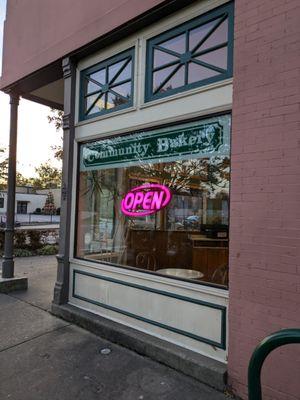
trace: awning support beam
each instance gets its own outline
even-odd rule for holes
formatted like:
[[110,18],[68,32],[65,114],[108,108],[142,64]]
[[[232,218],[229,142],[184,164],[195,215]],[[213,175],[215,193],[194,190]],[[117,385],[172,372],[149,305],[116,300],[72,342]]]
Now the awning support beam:
[[76,65],[69,57],[63,59],[62,65],[64,81],[64,105],[63,128],[63,155],[62,178],[61,203],[60,223],[59,246],[59,252],[57,256],[58,265],[57,270],[57,279],[55,285],[53,303],[58,304],[63,304],[68,302],[69,284],[69,276],[70,242],[71,220],[72,190],[73,170],[74,146],[75,129],[74,126],[75,100]]

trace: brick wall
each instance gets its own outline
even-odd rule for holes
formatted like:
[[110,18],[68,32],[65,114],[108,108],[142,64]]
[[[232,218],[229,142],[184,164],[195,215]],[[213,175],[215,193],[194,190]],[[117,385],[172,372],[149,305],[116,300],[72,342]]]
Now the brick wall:
[[[230,255],[229,365],[229,378],[233,391],[243,398],[247,399],[247,367],[251,353],[261,339],[272,332],[283,328],[300,327],[300,106],[300,0],[235,0],[234,84],[232,140],[231,228]],[[264,400],[300,400],[300,345],[290,345],[276,350],[267,360],[263,369]]]

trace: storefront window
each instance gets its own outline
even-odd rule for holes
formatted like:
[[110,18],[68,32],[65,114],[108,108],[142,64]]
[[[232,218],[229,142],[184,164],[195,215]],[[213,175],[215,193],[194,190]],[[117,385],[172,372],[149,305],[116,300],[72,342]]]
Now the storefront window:
[[232,76],[232,49],[233,35],[232,4],[228,4],[179,26],[149,40],[147,46],[147,65],[146,98],[147,101],[172,94],[217,81],[225,79]]
[[77,257],[118,266],[134,268],[178,279],[191,279],[195,282],[199,282],[226,286],[228,273],[228,221],[230,166],[230,115],[224,115],[207,119],[145,132],[134,133],[84,144],[80,148],[80,160],[77,227]]
[[133,95],[133,66],[134,50],[131,49],[85,70],[81,72],[81,94],[80,115],[81,119],[86,119],[109,112],[128,107],[132,105]]

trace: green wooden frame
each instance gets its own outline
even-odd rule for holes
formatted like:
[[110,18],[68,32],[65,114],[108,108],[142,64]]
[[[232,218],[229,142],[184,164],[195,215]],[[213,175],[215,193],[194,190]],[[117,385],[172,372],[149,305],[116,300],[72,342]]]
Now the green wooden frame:
[[[192,20],[191,20],[179,26],[152,38],[148,40],[146,55],[146,63],[145,100],[146,102],[164,97],[223,80],[232,77],[233,73],[233,12],[234,10],[232,1]],[[192,56],[193,51],[187,51],[189,31],[193,29],[217,19],[222,18],[202,39],[200,43],[204,43],[223,21],[228,19],[228,41],[211,48],[199,52],[195,51],[194,57],[207,54],[211,51],[223,48],[227,46],[227,70],[212,65],[197,61],[198,64],[220,73],[215,76],[191,83],[187,83],[188,79],[188,70],[187,65]],[[160,49],[159,44],[182,34],[185,34],[186,46],[186,52],[180,55],[177,61],[170,62],[156,68],[153,67],[154,57],[154,48]],[[153,94],[153,76],[155,72],[173,65],[178,65],[159,86],[159,89],[171,79],[182,65],[185,69],[185,85],[161,93],[157,90]],[[166,53],[172,54],[172,51],[167,51]],[[199,44],[195,48],[199,48]]]
[[[79,195],[79,190],[78,190],[80,178],[80,165],[81,155],[80,146],[93,142],[97,139],[93,139],[91,140],[87,140],[79,143],[77,155],[77,163],[76,186],[77,187],[76,196],[75,221],[74,246],[73,248],[74,256],[77,260],[86,261],[90,263],[95,265],[99,265],[99,261],[93,260],[78,256],[77,252],[77,248],[76,244],[78,239],[78,217]],[[218,117],[229,115],[230,117],[230,122],[232,119],[232,115],[231,111],[226,111],[224,112],[214,113],[181,121],[182,122],[175,121],[171,123],[153,126],[139,130],[134,130],[133,133],[141,133],[150,132],[154,130],[163,129],[167,127],[175,127],[179,124],[183,124],[195,122],[204,121],[209,118]],[[179,278],[175,276],[169,275],[167,278],[171,281],[173,280],[187,282],[206,287],[211,287],[216,288],[222,290],[228,291],[228,286],[224,287],[214,283],[194,280],[183,278]],[[142,273],[146,275],[161,276],[155,272],[147,270],[142,270],[134,267],[121,265],[106,261],[101,261],[101,264],[112,266],[118,269],[133,270]],[[115,133],[105,138],[107,139],[117,137],[117,133]],[[128,131],[118,136],[128,135]],[[230,129],[230,138],[231,136],[231,127]],[[166,278],[166,274],[162,276]],[[231,158],[231,152],[230,155]]]
[[[85,120],[109,113],[122,109],[130,108],[133,104],[134,84],[134,47],[128,50],[118,54],[99,63],[81,71],[80,76],[80,90],[79,97],[80,101],[79,108],[79,120]],[[108,68],[114,64],[125,59],[128,59],[128,62],[131,62],[131,77],[123,81],[117,83],[115,86],[131,82],[131,91],[129,100],[124,104],[122,104],[110,109],[104,109],[98,112],[93,113],[89,115],[86,114],[85,105],[85,101],[86,97],[90,96],[97,93],[101,93],[100,85],[107,92],[113,91],[114,84],[111,85],[107,83],[104,85],[98,83],[100,90],[95,92],[90,93],[87,95],[85,88],[85,82],[88,77],[98,71],[105,69],[106,77],[106,82],[108,79]],[[126,62],[118,72],[117,71],[116,78],[126,67],[127,63]],[[90,107],[91,109],[99,98],[99,96]]]

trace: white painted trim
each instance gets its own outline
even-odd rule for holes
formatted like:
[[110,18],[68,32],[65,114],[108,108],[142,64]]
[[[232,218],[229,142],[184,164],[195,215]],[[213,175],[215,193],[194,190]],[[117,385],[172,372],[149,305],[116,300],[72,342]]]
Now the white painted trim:
[[[141,108],[162,103],[204,91],[231,83],[232,79],[201,87],[145,103],[144,101],[145,89],[146,47],[148,39],[177,26],[187,21],[203,14],[220,6],[229,2],[228,0],[205,0],[186,7],[169,16],[134,34],[117,43],[105,48],[86,58],[80,61],[77,66],[76,108],[75,121],[76,126],[80,126],[105,119],[112,118],[121,114],[125,114]],[[134,86],[134,91],[133,106],[127,109],[113,112],[84,121],[79,121],[79,106],[78,102],[80,89],[78,77],[82,70],[101,62],[117,54],[127,50],[132,47],[135,47]]]
[[[76,127],[80,127],[85,125],[94,123],[107,119],[111,119],[112,115],[109,113],[101,115],[97,116],[96,116],[87,120],[82,121],[78,121],[75,126]],[[113,112],[113,115],[114,117],[125,114],[130,113],[137,110],[137,107],[132,106],[130,107]]]
[[[75,123],[75,127],[104,119],[111,118],[114,116],[133,111],[137,109],[138,99],[139,98],[138,91],[139,85],[138,68],[137,68],[139,57],[139,40],[136,36],[134,39],[126,39],[117,45],[104,50],[96,53],[85,61],[80,61],[77,66],[76,79],[76,104]],[[80,81],[80,73],[82,70],[116,55],[131,48],[134,47],[134,71],[133,82],[134,86],[133,95],[133,105],[130,107],[108,113],[92,118],[83,121],[79,121]]]
[[[221,302],[228,303],[228,290],[211,287],[179,280],[172,279],[106,264],[102,264],[74,258],[74,244],[76,208],[77,162],[77,147],[79,142],[140,130],[170,123],[175,123],[194,118],[208,116],[214,113],[231,111],[232,105],[232,78],[194,89],[148,102],[144,103],[146,41],[151,37],[155,36],[186,21],[228,2],[227,0],[205,0],[189,6],[157,22],[135,34],[113,45],[106,48],[79,62],[76,80],[76,114],[74,160],[73,183],[72,197],[70,254],[72,258],[70,262],[80,268],[86,268],[106,274],[111,274],[121,280],[131,279],[138,280],[148,286],[163,285],[172,293],[172,290],[189,292],[190,296],[216,297]],[[130,48],[135,46],[134,91],[134,104],[130,108],[113,112],[87,120],[78,122],[79,108],[79,79],[80,71]],[[70,303],[83,308],[85,307],[72,299],[72,281],[70,281]],[[109,318],[120,321],[114,316],[110,315]]]
[[209,116],[211,114],[230,111],[232,107],[232,83],[226,83],[228,84],[218,85],[210,89],[202,90],[172,99],[166,99],[150,106],[142,107],[135,111],[118,115],[115,114],[113,119],[109,118],[94,121],[94,123],[82,124],[75,129],[75,137],[78,142],[102,138],[116,134],[120,134],[150,128],[155,128],[155,126],[171,123],[175,123],[194,118]]
[[[171,15],[160,20],[134,34],[127,37],[125,39],[103,49],[79,61],[78,66],[78,72],[107,59],[119,53],[137,45],[138,40],[144,41],[148,39],[183,23],[188,20],[196,17],[222,5],[231,2],[228,0],[203,0],[205,1],[200,1],[176,12]],[[143,46],[140,42],[138,46]]]
[[[134,320],[134,318],[127,317],[113,311],[102,309],[100,307],[94,306],[86,302],[84,302],[74,298],[70,299],[69,304],[75,307],[95,314],[108,319],[115,322],[132,328],[136,330],[144,333],[158,338],[167,342],[173,343],[176,345],[203,355],[203,356],[208,357],[217,361],[227,364],[227,356],[228,350],[217,349],[211,345],[204,343],[198,343],[198,348],[195,348],[192,344],[188,345],[182,343],[180,335],[170,332],[168,332],[167,336],[162,334],[163,329],[156,327],[155,331],[149,329],[149,325],[145,322]],[[192,339],[187,339],[190,343],[195,341]],[[211,351],[208,355],[207,350],[209,347]]]
[[113,273],[114,275],[119,276],[119,279],[122,280],[122,276],[131,278],[140,279],[151,284],[152,283],[157,283],[169,286],[170,288],[185,289],[195,293],[216,296],[223,299],[228,299],[228,290],[214,287],[212,287],[185,281],[167,278],[157,275],[145,273],[142,272],[111,265],[92,262],[81,259],[73,258],[69,260],[72,264],[80,266],[84,266],[96,271],[100,271],[109,273]]
[[[203,342],[169,330],[165,330],[165,328],[156,326],[146,321],[142,321],[133,317],[106,308],[96,304],[92,304],[88,299],[92,300],[95,296],[104,304],[109,305],[112,300],[111,295],[107,292],[109,284],[104,284],[104,287],[100,290],[104,283],[111,279],[120,281],[124,283],[124,288],[130,287],[131,284],[142,286],[141,291],[141,313],[147,318],[151,320],[150,314],[164,312],[164,307],[159,310],[156,305],[151,309],[151,313],[146,312],[143,314],[143,307],[148,310],[146,298],[151,290],[164,292],[174,296],[171,302],[172,306],[171,315],[176,314],[177,307],[182,301],[186,301],[191,304],[188,300],[180,299],[180,297],[185,297],[193,299],[197,301],[213,304],[228,309],[228,298],[221,297],[217,290],[215,293],[193,292],[187,288],[170,286],[169,283],[159,282],[157,280],[149,281],[145,281],[144,276],[141,279],[136,277],[123,275],[123,280],[118,272],[101,270],[90,265],[83,265],[84,260],[73,260],[70,264],[70,290],[69,303],[77,307],[79,307],[117,322],[160,338],[196,352],[226,363],[228,348],[228,339],[226,334],[226,349],[217,348],[211,344]],[[91,292],[88,290],[87,282],[94,277],[86,277],[85,282],[79,283],[77,280],[77,289],[76,294],[79,295],[82,290],[87,294],[83,296],[88,300],[72,297],[73,269],[80,271],[99,275],[99,279],[93,282]],[[190,307],[187,303],[184,315],[190,314],[191,322],[196,321],[199,315],[194,306]],[[118,292],[120,297],[125,296],[124,306],[120,307],[120,310],[132,309],[126,293],[127,289],[122,290],[122,284]],[[218,331],[221,336],[222,325],[219,325]],[[189,323],[184,331],[190,332]],[[134,302],[132,311],[135,315],[134,308],[136,303]],[[226,312],[226,319],[227,321],[228,312]],[[204,305],[200,307],[211,307]],[[216,336],[217,331],[213,331]],[[203,324],[206,320],[204,317]],[[154,292],[152,296],[156,296]]]
[[94,65],[104,61],[116,55],[133,47],[135,47],[135,51],[137,50],[138,42],[138,38],[136,34],[128,37],[120,41],[113,45],[106,47],[90,56],[79,61],[77,67],[79,72]]
[[202,86],[179,93],[178,93],[161,98],[142,103],[139,108],[141,109],[145,109],[151,107],[161,104],[173,101],[173,100],[180,99],[186,97],[192,96],[196,94],[206,92],[214,89],[219,88],[226,86],[227,86],[233,83],[233,78],[231,78],[218,82],[212,83],[208,85]]
[[143,40],[147,40],[177,26],[186,22],[187,21],[202,15],[222,5],[230,2],[232,0],[202,0],[204,1],[199,1],[194,4],[188,6],[183,9],[178,11],[170,16],[167,17],[155,23],[141,31],[141,36]]

